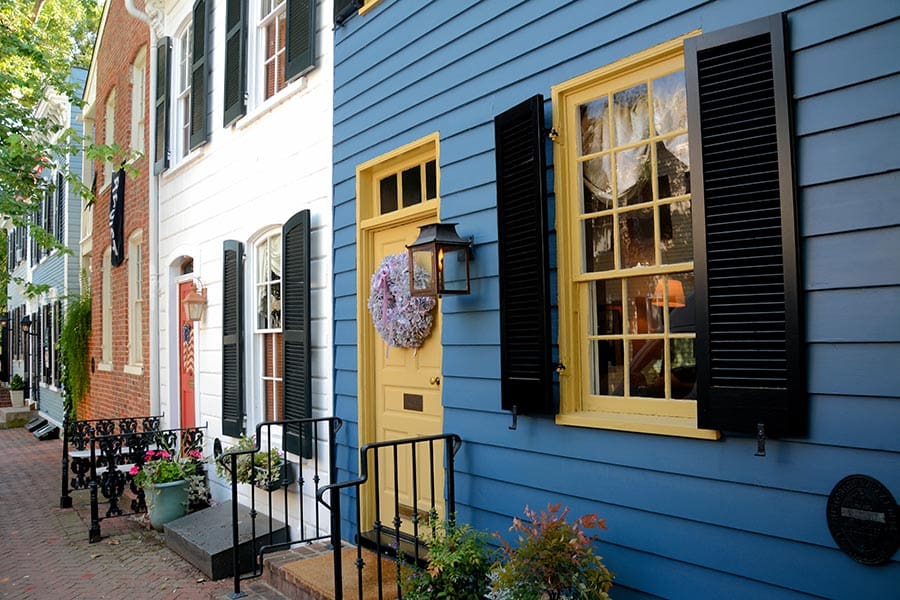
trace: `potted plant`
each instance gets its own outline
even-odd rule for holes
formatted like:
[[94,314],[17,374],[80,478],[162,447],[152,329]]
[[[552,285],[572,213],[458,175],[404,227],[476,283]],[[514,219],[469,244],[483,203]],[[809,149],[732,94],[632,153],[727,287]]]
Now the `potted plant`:
[[22,377],[18,374],[13,374],[10,379],[9,384],[9,388],[11,403],[12,407],[24,407],[24,397],[25,383]]
[[216,462],[216,472],[220,477],[230,480],[231,461],[229,457],[221,458],[227,453],[239,453],[236,459],[236,480],[241,483],[252,483],[269,491],[284,486],[287,480],[285,472],[286,464],[279,449],[273,446],[270,450],[259,450],[255,436],[249,436],[243,435],[236,444],[224,449],[223,454],[218,456]]
[[589,533],[591,529],[606,529],[605,521],[594,514],[585,515],[569,523],[566,519],[568,508],[561,510],[561,504],[549,505],[547,510],[537,513],[526,506],[524,511],[526,520],[515,518],[510,529],[518,534],[518,544],[515,548],[504,540],[501,547],[501,559],[495,566],[492,574],[495,597],[507,600],[585,600],[608,599],[608,592],[612,585],[613,575],[604,565],[600,556],[594,555],[593,546],[598,537]]
[[458,600],[482,600],[489,593],[491,585],[489,577],[492,561],[492,554],[487,533],[474,529],[467,524],[459,525],[455,521],[443,522],[432,514],[425,539],[427,551],[427,566],[423,567],[407,562],[401,564],[401,575],[400,586],[404,600],[426,600],[444,598],[452,598]]
[[157,530],[161,530],[164,524],[185,515],[188,507],[190,480],[199,472],[202,455],[199,450],[189,450],[182,459],[165,449],[146,451],[143,465],[134,465],[130,471],[134,483],[144,491],[151,525]]

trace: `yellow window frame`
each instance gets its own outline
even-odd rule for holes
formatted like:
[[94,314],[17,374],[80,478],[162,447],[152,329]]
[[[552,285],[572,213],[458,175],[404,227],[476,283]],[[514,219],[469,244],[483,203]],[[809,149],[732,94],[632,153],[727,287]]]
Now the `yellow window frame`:
[[[580,229],[586,219],[606,212],[615,215],[619,208],[582,215],[578,209],[581,181],[577,174],[579,163],[586,158],[578,156],[579,106],[604,95],[684,69],[683,43],[686,38],[700,34],[695,31],[552,87],[553,122],[556,133],[555,182],[558,246],[560,360],[566,367],[560,376],[560,411],[556,418],[558,424],[717,440],[719,432],[697,428],[697,404],[695,400],[604,396],[591,393],[589,341],[605,337],[589,334],[588,288],[593,281],[647,275],[656,276],[693,271],[693,262],[662,265],[659,244],[655,246],[656,260],[655,266],[622,268],[617,255],[612,270],[582,273],[582,250]],[[647,339],[693,338],[694,334],[672,334],[667,327],[662,335],[648,335]],[[654,193],[653,207],[688,199],[688,194],[660,200]],[[653,135],[632,145],[648,144],[654,146],[659,136]],[[666,133],[666,137],[686,134],[686,130]],[[654,229],[658,230],[658,211],[654,210]],[[625,341],[643,336],[625,335]],[[613,222],[617,232],[617,218]],[[656,165],[654,160],[654,185]]]

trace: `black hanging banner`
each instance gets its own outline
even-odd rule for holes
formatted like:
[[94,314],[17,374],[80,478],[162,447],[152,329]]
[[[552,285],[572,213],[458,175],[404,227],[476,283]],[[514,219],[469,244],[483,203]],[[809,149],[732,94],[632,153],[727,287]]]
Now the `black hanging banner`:
[[112,266],[117,266],[121,265],[124,259],[124,207],[125,185],[125,173],[124,169],[120,169],[113,176],[110,189],[109,222],[111,251],[111,262]]

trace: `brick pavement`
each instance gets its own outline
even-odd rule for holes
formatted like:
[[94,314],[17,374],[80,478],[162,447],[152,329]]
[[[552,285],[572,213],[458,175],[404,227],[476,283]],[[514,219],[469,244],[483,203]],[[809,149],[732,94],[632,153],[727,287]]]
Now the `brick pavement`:
[[205,580],[203,574],[165,547],[161,536],[133,517],[121,517],[101,522],[103,538],[99,543],[89,544],[87,538],[89,516],[88,493],[84,491],[73,493],[74,509],[59,509],[61,440],[39,441],[23,428],[0,430],[0,598],[22,600],[154,600],[174,598],[181,600],[202,600],[227,598],[232,585],[231,580],[212,582]]

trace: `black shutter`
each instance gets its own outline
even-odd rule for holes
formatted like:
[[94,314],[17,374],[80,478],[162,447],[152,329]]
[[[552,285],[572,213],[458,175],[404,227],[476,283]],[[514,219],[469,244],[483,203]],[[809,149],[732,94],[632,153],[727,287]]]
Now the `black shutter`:
[[358,10],[363,4],[362,0],[334,0],[334,22],[336,26],[341,24]]
[[224,126],[228,126],[239,117],[245,114],[246,70],[246,2],[242,0],[227,0],[226,9],[225,54],[224,87]]
[[236,437],[244,432],[244,417],[245,413],[243,383],[243,246],[239,241],[225,240],[223,247],[223,323],[222,426],[222,434]]
[[537,95],[497,116],[494,121],[495,129],[500,307],[502,403],[503,409],[516,411],[521,414],[553,412],[550,316],[548,239],[545,140],[543,118],[543,96]]
[[65,218],[67,205],[66,198],[66,182],[62,173],[58,173],[57,177],[56,212],[56,222],[55,226],[56,232],[56,239],[60,244],[64,244],[66,238],[64,230],[65,224]]
[[209,136],[208,119],[208,83],[207,46],[209,31],[209,11],[207,7],[207,0],[196,0],[193,7],[192,38],[191,94],[190,103],[190,137],[189,141],[191,150],[206,142]]
[[[310,286],[310,210],[304,210],[294,215],[284,226],[282,238],[283,288],[282,316],[284,369],[284,414],[287,421],[312,417],[311,379]],[[308,458],[312,457],[311,427],[305,426],[301,435],[300,427],[287,427],[285,433],[285,449]]]
[[171,60],[172,42],[170,37],[164,37],[157,46],[156,81],[155,128],[155,140],[154,144],[155,150],[154,174],[159,174],[169,166],[170,156],[169,137],[168,133],[170,126],[169,95],[171,76]]
[[286,19],[285,80],[288,81],[306,72],[315,66],[315,58],[316,4],[315,0],[287,0],[286,11]]
[[805,366],[803,362],[797,232],[786,23],[781,14],[691,39],[684,42],[688,102],[696,282],[698,393],[698,423],[699,427],[751,433],[762,423],[768,436],[802,435],[806,428]]

